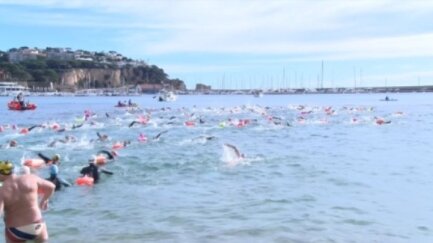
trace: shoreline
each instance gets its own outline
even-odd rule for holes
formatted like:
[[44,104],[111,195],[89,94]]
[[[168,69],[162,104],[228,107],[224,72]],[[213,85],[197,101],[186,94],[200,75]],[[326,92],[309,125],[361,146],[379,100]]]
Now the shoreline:
[[[174,91],[176,95],[251,95],[259,98],[264,95],[292,95],[315,94],[376,94],[399,93],[428,93],[433,92],[433,86],[406,86],[404,87],[385,87],[363,88],[332,88],[310,89],[286,89],[270,90],[272,89],[264,90],[258,89],[236,90],[229,89],[219,90],[205,90],[201,91],[193,90],[182,90]],[[115,97],[127,97],[151,95],[158,95],[160,92],[144,92],[140,93],[134,92],[135,93],[123,92],[109,92],[105,89],[84,89],[74,92],[51,91],[41,92],[26,91],[24,96],[41,96],[48,97],[53,96],[57,97],[61,96],[90,97],[94,96]],[[6,94],[1,92],[0,97],[13,97],[17,95],[13,92]],[[256,94],[259,92],[260,96]]]

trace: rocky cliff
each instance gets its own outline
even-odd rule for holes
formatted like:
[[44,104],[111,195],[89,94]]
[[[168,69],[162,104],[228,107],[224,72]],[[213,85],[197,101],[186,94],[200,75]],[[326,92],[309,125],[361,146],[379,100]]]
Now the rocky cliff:
[[123,85],[152,84],[161,84],[164,88],[179,90],[185,90],[186,87],[183,81],[176,79],[168,79],[162,71],[163,75],[157,75],[157,72],[152,72],[145,68],[140,68],[134,67],[136,68],[103,69],[105,68],[83,69],[69,69],[61,73],[60,82],[57,88],[75,89],[86,88],[94,88],[119,87]]
[[80,85],[92,85],[97,86],[116,87],[120,86],[122,81],[121,77],[122,77],[120,69],[70,69],[62,74],[61,79],[61,84],[68,87],[74,87]]
[[81,50],[74,51],[70,48],[64,48],[48,47],[44,49],[22,47],[18,48],[13,48],[6,52],[0,51],[0,78],[5,81],[12,81],[25,82],[34,89],[41,89],[72,90],[92,88],[114,88],[122,86],[141,85],[141,86],[160,87],[166,89],[185,90],[186,87],[183,81],[179,79],[170,79],[163,69],[155,65],[150,65],[142,61],[133,60],[113,51],[107,53],[103,52],[96,52]]

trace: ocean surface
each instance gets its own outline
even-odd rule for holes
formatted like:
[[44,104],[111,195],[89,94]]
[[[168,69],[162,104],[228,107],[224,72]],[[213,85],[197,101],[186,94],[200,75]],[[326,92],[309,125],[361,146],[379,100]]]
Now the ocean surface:
[[[20,112],[7,110],[8,97],[0,97],[0,124],[4,129],[0,133],[1,159],[10,159],[19,167],[24,159],[37,157],[36,152],[42,152],[49,156],[57,153],[61,155],[60,176],[73,183],[81,170],[99,150],[110,150],[116,142],[131,141],[130,145],[119,150],[115,160],[107,163],[106,169],[115,173],[111,176],[102,174],[100,182],[92,187],[74,185],[56,192],[44,216],[50,233],[50,242],[392,242],[433,242],[433,93],[389,94],[398,101],[383,102],[384,94],[266,95],[260,98],[244,95],[210,96],[179,96],[177,101],[169,103],[158,102],[151,95],[134,97],[28,97],[29,101],[39,106],[35,111]],[[140,109],[115,108],[117,101],[130,99],[138,104]],[[238,158],[224,143],[236,146],[244,158]],[[109,142],[97,142],[97,132],[108,135]],[[25,135],[19,133],[20,129],[42,124]],[[54,142],[67,136],[75,136],[76,142]],[[19,147],[11,148],[5,145],[12,139],[18,141]],[[46,168],[34,172],[44,177],[49,177]],[[138,141],[140,132],[148,141]],[[93,114],[85,120],[83,116],[86,111]],[[63,132],[56,131],[55,126],[65,128]],[[159,139],[152,139],[160,133]]]

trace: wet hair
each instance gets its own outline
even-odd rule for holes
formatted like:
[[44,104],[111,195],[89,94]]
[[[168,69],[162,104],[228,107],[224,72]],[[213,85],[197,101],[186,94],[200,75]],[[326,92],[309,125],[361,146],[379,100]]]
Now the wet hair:
[[58,162],[60,159],[60,155],[59,154],[55,154],[52,158],[51,160],[54,162]]

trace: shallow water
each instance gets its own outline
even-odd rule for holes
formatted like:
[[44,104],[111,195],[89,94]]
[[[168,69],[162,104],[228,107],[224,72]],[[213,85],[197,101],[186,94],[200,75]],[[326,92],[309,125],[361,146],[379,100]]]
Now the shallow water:
[[[119,157],[105,167],[116,174],[112,176],[102,175],[101,182],[93,187],[71,187],[57,193],[44,217],[47,221],[52,242],[233,242],[433,242],[433,196],[430,192],[433,185],[431,150],[433,130],[433,94],[395,94],[396,102],[380,102],[384,94],[350,94],[345,95],[265,95],[262,99],[246,96],[180,96],[175,103],[159,103],[150,96],[131,97],[142,109],[150,112],[151,118],[147,125],[136,124],[129,129],[128,125],[144,112],[113,108],[118,100],[129,99],[124,97],[30,97],[38,106],[37,110],[22,112],[8,111],[5,105],[0,108],[0,124],[6,128],[0,135],[0,145],[14,138],[20,145],[16,148],[1,147],[2,159],[11,159],[18,165],[23,158],[35,157],[40,150],[49,156],[57,152],[62,156],[61,177],[73,182],[79,171],[98,150],[110,149],[115,141],[131,140],[131,145],[119,151]],[[224,161],[223,143],[236,145],[246,158],[238,163],[230,164]],[[55,123],[67,128],[65,132],[60,133],[48,128],[36,128],[26,135],[20,134],[9,126],[27,127],[38,124],[49,126]],[[77,142],[48,147],[48,143],[70,134],[77,138]],[[84,109],[97,113],[80,128],[71,129],[72,125],[81,122]],[[96,132],[110,135],[110,141],[105,143],[90,141],[97,138]],[[382,117],[392,123],[383,125],[376,125],[374,117]],[[144,144],[136,140],[141,132],[150,140]],[[236,127],[240,119],[247,119],[250,123],[243,127]],[[167,131],[156,141],[150,139],[161,131]],[[329,116],[323,110],[330,106],[335,112]],[[184,126],[184,121],[196,121],[193,127]],[[47,171],[43,169],[36,173],[47,177]],[[0,103],[6,104],[8,98],[0,96]],[[215,136],[210,141],[202,136]]]

